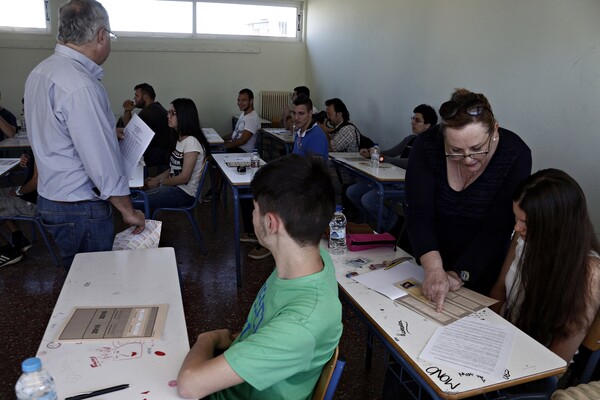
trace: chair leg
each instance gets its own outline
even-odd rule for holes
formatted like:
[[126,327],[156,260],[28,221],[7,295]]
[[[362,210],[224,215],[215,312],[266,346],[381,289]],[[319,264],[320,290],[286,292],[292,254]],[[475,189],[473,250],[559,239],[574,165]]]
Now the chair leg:
[[195,217],[192,212],[186,212],[186,213],[191,224],[195,234],[199,242],[200,250],[203,255],[207,255],[208,254],[206,249],[204,245],[203,239],[200,231],[198,227],[196,222]]

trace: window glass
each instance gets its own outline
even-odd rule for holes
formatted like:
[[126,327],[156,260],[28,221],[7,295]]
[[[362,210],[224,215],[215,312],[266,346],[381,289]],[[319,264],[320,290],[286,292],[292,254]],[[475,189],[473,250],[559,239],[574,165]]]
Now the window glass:
[[26,0],[10,1],[10,5],[7,6],[8,0],[2,0],[3,5],[0,11],[0,29],[3,30],[17,28],[41,29],[46,30],[47,26],[46,8],[44,0]]
[[242,4],[212,3],[198,2],[196,12],[196,27],[197,33],[202,34],[242,35],[259,36],[282,37],[292,38],[296,37],[297,8],[289,6],[285,7],[277,6]]
[[169,33],[192,34],[193,26],[193,3],[188,1],[133,0],[99,0],[107,10],[110,20],[112,31],[119,32]]

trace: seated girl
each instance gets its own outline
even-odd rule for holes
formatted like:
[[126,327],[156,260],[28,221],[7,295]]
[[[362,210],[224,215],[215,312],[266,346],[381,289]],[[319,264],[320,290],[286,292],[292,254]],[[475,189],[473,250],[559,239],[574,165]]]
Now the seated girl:
[[568,362],[572,359],[596,315],[600,302],[600,246],[588,214],[584,193],[576,181],[563,171],[552,169],[544,169],[530,176],[517,188],[513,197],[513,207],[515,222],[513,239],[500,275],[491,292],[491,296],[500,302],[493,307],[519,328]]
[[168,113],[168,125],[177,133],[177,140],[173,151],[170,157],[170,169],[156,176],[146,179],[145,184],[146,194],[148,198],[151,214],[156,208],[167,207],[182,207],[189,206],[194,202],[205,160],[210,154],[210,147],[201,129],[197,109],[193,101],[185,98],[178,98],[171,103]]

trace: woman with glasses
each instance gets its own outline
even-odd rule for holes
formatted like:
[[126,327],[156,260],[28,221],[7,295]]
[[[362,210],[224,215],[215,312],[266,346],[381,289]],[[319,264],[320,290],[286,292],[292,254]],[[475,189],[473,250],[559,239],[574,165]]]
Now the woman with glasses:
[[424,295],[436,304],[437,309],[441,311],[446,294],[463,286],[487,295],[498,276],[509,245],[512,228],[512,194],[519,183],[531,174],[531,153],[529,148],[515,133],[499,127],[488,101],[484,95],[457,88],[450,100],[441,105],[439,112],[442,120],[440,124],[421,134],[415,142],[409,160],[406,177],[406,223],[413,254],[419,260],[425,271],[425,279],[422,285]]
[[534,173],[518,187],[513,196],[514,233],[510,248],[500,275],[490,295],[500,301],[495,306],[495,311],[500,312],[510,321],[529,335],[569,362],[584,338],[598,310],[600,303],[600,246],[588,214],[585,196],[581,188],[574,179],[564,172],[556,169],[546,169]]
[[209,144],[201,129],[197,109],[193,101],[185,98],[177,98],[171,104],[168,113],[168,125],[177,133],[177,140],[170,158],[170,169],[155,177],[147,178],[145,182],[145,187],[148,198],[151,214],[156,208],[167,207],[184,207],[189,205],[194,201],[198,187],[200,178],[205,160],[210,154]]

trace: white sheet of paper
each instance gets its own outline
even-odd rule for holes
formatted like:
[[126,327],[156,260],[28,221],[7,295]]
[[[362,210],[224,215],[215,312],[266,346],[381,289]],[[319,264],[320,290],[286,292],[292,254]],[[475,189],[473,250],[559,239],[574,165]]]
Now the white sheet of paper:
[[469,371],[482,375],[490,375],[501,377],[507,365],[511,353],[514,334],[509,327],[491,323],[472,317],[467,317],[437,329],[421,353],[419,357],[432,363],[445,365],[463,372]]
[[361,283],[369,288],[378,292],[393,300],[408,294],[407,292],[393,285],[397,282],[405,280],[409,278],[414,278],[420,282],[424,281],[424,270],[420,267],[408,261],[397,265],[389,269],[380,269],[370,272],[358,275],[353,278],[357,282]]
[[123,162],[124,169],[127,177],[131,178],[143,154],[154,136],[154,132],[148,126],[137,114],[134,114],[132,118],[124,129],[124,134],[125,138],[119,141]]

